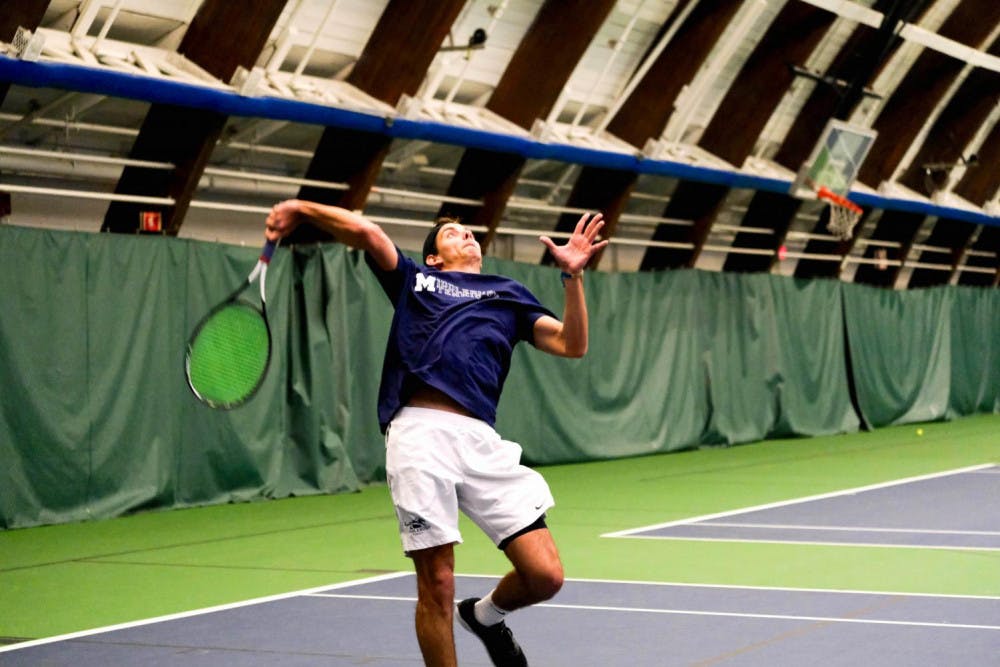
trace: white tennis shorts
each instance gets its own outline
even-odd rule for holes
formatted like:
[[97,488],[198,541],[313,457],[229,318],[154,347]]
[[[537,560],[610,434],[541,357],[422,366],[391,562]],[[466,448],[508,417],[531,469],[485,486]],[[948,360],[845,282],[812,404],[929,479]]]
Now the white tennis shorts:
[[388,482],[395,507],[404,551],[408,552],[462,541],[458,525],[459,508],[498,545],[506,538],[536,521],[555,504],[549,488],[541,474],[520,464],[521,448],[517,443],[503,440],[493,428],[477,419],[435,409],[404,407],[395,416],[386,434],[386,461]]

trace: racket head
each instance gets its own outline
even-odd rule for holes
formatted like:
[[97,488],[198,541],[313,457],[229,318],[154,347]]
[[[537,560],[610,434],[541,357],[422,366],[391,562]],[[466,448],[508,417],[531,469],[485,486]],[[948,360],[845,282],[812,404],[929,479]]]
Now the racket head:
[[271,354],[271,335],[265,312],[253,304],[234,298],[221,304],[206,315],[193,331],[186,348],[185,367],[188,385],[197,398],[211,408],[232,409],[246,402],[256,393],[266,376]]

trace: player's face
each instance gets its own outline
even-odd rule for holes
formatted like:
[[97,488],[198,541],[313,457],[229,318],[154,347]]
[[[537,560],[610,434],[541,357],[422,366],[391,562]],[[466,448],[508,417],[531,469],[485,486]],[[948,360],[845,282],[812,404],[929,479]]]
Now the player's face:
[[436,240],[438,252],[436,256],[438,259],[437,268],[445,270],[468,268],[474,266],[478,269],[481,265],[482,259],[481,248],[471,231],[457,223],[446,223],[438,232]]

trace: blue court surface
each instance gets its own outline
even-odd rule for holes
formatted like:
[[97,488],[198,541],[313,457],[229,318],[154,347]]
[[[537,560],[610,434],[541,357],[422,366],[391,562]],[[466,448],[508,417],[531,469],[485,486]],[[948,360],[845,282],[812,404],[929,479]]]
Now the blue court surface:
[[[569,579],[554,601],[511,614],[508,622],[535,667],[718,665],[745,666],[810,665],[857,667],[869,665],[1000,665],[1000,596],[961,596]],[[399,572],[318,588],[0,648],[0,665],[145,666],[217,666],[422,665],[413,627],[415,584],[413,573]],[[732,540],[975,550],[992,559],[1000,545],[1000,466],[986,465],[613,533],[607,537]],[[456,624],[456,640],[460,665],[490,665],[479,642]],[[456,582],[458,599],[484,594],[496,584],[496,576],[459,575]]]
[[[513,613],[509,622],[533,665],[557,666],[774,665],[995,665],[1000,643],[1000,598],[868,593],[688,585],[635,582],[570,580],[554,602]],[[0,652],[1,665],[72,665],[76,667],[119,665],[251,666],[422,665],[413,630],[414,578],[411,573],[397,573],[349,583],[7,647]],[[456,640],[461,665],[490,665],[484,651],[474,638],[457,625]],[[458,597],[480,594],[496,583],[493,577],[459,576]]]
[[876,485],[626,530],[605,535],[630,538],[806,543],[811,544],[1000,551],[1000,465],[983,465]]
[[[994,665],[1000,646],[1000,598],[959,597],[686,585],[635,582],[570,580],[554,602],[523,610],[511,616],[510,624],[533,665],[814,665]],[[192,665],[418,665],[422,663],[413,630],[414,575],[399,573],[329,587],[8,647],[0,655],[1,665]],[[475,639],[459,627],[455,628],[460,665],[489,665],[486,655]],[[491,577],[462,576],[458,580],[459,598],[483,593],[497,581]]]

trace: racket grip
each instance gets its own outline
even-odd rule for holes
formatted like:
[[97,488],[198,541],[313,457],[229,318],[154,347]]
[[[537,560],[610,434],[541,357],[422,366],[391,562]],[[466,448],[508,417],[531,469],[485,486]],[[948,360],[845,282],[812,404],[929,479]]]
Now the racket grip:
[[267,240],[264,245],[260,257],[260,261],[265,263],[269,263],[274,252],[277,246],[276,242],[269,240]]

